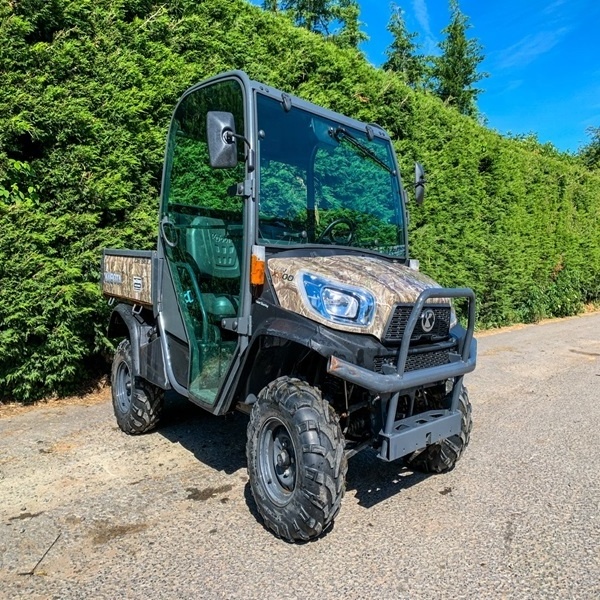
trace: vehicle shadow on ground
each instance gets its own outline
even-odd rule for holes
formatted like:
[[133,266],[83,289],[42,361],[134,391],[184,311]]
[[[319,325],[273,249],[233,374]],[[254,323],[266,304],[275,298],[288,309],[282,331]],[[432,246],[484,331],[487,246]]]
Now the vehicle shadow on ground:
[[178,444],[190,452],[200,461],[214,470],[232,474],[246,467],[245,445],[248,417],[240,413],[221,417],[215,417],[178,394],[169,391],[165,398],[165,405],[163,415],[157,433],[161,435],[173,443]]
[[359,500],[359,506],[370,508],[381,502],[399,494],[406,493],[413,487],[431,476],[430,474],[417,473],[406,469],[401,461],[387,463],[378,458],[376,452],[371,449],[367,449],[349,459],[346,489],[346,495],[353,495]]
[[[214,470],[232,474],[247,467],[245,451],[248,416],[236,412],[226,417],[215,417],[178,394],[169,391],[165,399],[165,406],[162,421],[156,432],[173,443],[178,444],[193,454],[195,458]],[[389,463],[380,460],[373,449],[366,449],[349,460],[346,484],[346,494],[356,496],[360,507],[369,508],[396,495],[404,493],[431,476],[406,470],[401,461]],[[249,483],[246,483],[244,496],[249,509],[258,522],[262,524],[262,519],[259,514],[251,492]]]
[[[248,419],[246,415],[237,412],[223,417],[215,417],[183,397],[173,392],[168,392],[165,398],[165,406],[158,433],[173,443],[178,444],[193,454],[195,458],[210,468],[231,475],[247,466],[245,450]],[[267,529],[259,513],[248,481],[244,487],[244,498],[251,514],[261,526]]]

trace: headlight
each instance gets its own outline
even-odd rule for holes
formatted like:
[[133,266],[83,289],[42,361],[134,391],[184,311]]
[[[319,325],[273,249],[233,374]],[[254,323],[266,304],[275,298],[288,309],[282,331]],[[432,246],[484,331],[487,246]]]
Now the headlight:
[[326,279],[326,278],[308,273],[301,273],[303,298],[312,311],[324,318],[335,323],[365,327],[369,326],[373,318],[375,306],[375,300],[373,295],[365,289],[340,283]]

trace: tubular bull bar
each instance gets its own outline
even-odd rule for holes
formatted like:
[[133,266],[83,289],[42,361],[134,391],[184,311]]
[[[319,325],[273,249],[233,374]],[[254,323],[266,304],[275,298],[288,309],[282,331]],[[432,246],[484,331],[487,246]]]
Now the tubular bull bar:
[[[329,358],[327,370],[331,374],[362,387],[380,396],[385,417],[385,424],[379,435],[381,439],[380,458],[387,461],[392,461],[441,440],[460,433],[462,416],[459,406],[459,401],[462,379],[465,374],[473,371],[476,365],[477,344],[473,336],[475,324],[475,294],[470,288],[429,288],[420,293],[409,317],[400,345],[395,372],[377,373],[333,356]],[[448,364],[407,372],[405,368],[412,334],[426,302],[432,298],[466,298],[468,302],[468,328],[456,327],[453,335],[457,341],[457,351],[449,354]],[[429,383],[439,382],[454,379],[451,405],[449,409],[429,411],[395,421],[400,392],[412,390]]]

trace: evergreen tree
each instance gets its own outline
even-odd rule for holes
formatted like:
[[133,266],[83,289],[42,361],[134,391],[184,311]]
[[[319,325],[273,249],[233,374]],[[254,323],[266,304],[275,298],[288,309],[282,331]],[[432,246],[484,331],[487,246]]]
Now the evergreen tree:
[[393,41],[386,52],[388,59],[383,65],[383,69],[393,71],[402,75],[408,85],[415,87],[424,83],[427,69],[426,57],[416,54],[418,47],[413,40],[417,37],[418,33],[412,33],[408,31],[403,17],[403,10],[398,6],[392,5],[392,14],[387,29],[393,36]]
[[[359,18],[360,8],[357,0],[263,0],[262,9],[273,12],[280,10],[289,14],[296,25],[321,34],[335,42],[339,47],[357,47],[360,42],[366,40],[367,36],[360,29],[360,23]],[[331,31],[336,25],[340,26],[335,32]]]
[[433,72],[435,80],[435,93],[448,104],[456,107],[460,113],[471,116],[477,115],[476,99],[481,90],[473,87],[476,82],[487,76],[487,73],[478,73],[477,68],[484,58],[481,45],[474,39],[467,39],[466,32],[470,27],[468,19],[460,10],[457,0],[450,0],[451,19],[449,25],[442,31],[447,37],[439,44],[442,54],[434,60]]
[[337,2],[332,8],[332,14],[335,20],[341,24],[341,28],[332,38],[338,46],[343,47],[357,48],[359,43],[368,39],[367,35],[359,29],[361,24],[359,20],[360,8],[356,0],[347,0]]
[[321,33],[327,35],[329,32],[329,27],[333,18],[331,0],[280,0],[281,8],[291,15],[296,25],[307,29],[311,31]]
[[590,127],[587,131],[591,138],[590,143],[581,148],[578,153],[585,166],[591,169],[600,169],[600,127]]

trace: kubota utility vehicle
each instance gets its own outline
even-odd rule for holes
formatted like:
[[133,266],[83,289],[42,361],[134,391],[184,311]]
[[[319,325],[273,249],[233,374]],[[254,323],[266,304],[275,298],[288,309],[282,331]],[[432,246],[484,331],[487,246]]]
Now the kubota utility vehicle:
[[[404,458],[410,468],[438,473],[452,469],[469,442],[472,413],[462,377],[476,367],[475,298],[471,289],[442,288],[418,271],[408,252],[406,198],[390,137],[377,125],[358,122],[249,79],[243,72],[228,72],[191,87],[178,102],[169,129],[161,191],[157,251],[105,250],[103,258],[103,292],[117,301],[109,321],[109,335],[121,338],[112,367],[112,396],[117,423],[124,432],[135,435],[152,429],[159,420],[165,390],[172,389],[217,416],[237,409],[250,415],[247,433],[247,462],[252,491],[264,523],[280,537],[293,541],[312,539],[328,528],[341,507],[348,457],[371,446],[385,462]],[[457,321],[451,300],[462,299],[465,327]],[[424,176],[417,164],[415,186],[417,200],[422,199]]]

